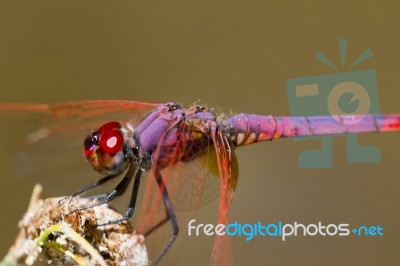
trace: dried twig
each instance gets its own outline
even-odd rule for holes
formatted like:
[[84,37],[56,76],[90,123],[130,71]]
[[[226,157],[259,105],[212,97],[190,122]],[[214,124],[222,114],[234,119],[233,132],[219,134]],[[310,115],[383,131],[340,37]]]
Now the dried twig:
[[76,198],[64,201],[64,205],[60,203],[61,198],[40,199],[42,187],[37,184],[32,195],[28,210],[19,224],[20,232],[14,245],[10,248],[9,252],[0,264],[0,266],[17,265],[49,264],[58,265],[148,265],[147,253],[143,236],[137,235],[128,222],[96,228],[95,225],[106,221],[122,218],[120,214],[104,205],[66,215],[70,210],[72,204],[87,204],[93,200],[85,198]]

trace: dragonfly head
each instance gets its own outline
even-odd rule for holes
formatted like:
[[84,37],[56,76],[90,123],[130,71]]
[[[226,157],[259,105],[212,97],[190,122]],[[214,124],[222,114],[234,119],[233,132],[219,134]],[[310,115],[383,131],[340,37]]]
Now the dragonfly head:
[[124,147],[124,139],[120,123],[116,122],[108,122],[100,127],[98,130],[93,132],[87,136],[84,142],[84,153],[87,160],[96,171],[107,174],[117,174],[123,171],[125,168],[126,163]]

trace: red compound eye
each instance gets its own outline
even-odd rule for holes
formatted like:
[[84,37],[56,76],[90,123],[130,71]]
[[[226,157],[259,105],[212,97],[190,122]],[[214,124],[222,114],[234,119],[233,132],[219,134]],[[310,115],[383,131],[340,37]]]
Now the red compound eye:
[[119,129],[121,128],[121,124],[118,122],[109,122],[101,126],[98,130],[99,133],[102,133],[108,130],[113,129]]
[[103,125],[99,130],[99,131],[101,135],[100,134],[99,145],[100,149],[104,152],[111,155],[114,155],[122,149],[123,143],[123,138],[122,134],[119,130],[115,129],[109,129],[103,130],[103,132],[100,131],[105,125]]

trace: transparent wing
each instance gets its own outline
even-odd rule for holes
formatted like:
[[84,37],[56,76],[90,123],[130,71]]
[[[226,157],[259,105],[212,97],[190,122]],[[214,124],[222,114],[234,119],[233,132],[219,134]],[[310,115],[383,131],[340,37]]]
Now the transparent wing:
[[148,103],[120,100],[94,100],[54,104],[0,104],[0,119],[3,129],[0,133],[0,151],[7,154],[18,175],[30,181],[42,183],[45,187],[45,191],[50,191],[55,194],[68,195],[92,180],[97,179],[99,175],[92,170],[89,164],[85,162],[82,151],[83,141],[86,135],[106,122],[117,121],[123,123],[128,121],[135,125],[139,124],[149,113],[157,107],[158,103]]
[[[180,124],[167,130],[162,136],[156,150],[153,155],[153,162],[152,169],[148,171],[147,183],[142,202],[142,210],[152,215],[161,212],[163,217],[165,212],[159,189],[152,172],[156,170],[160,171],[175,209],[178,211],[190,211],[198,208],[216,198],[219,192],[218,187],[218,175],[213,167],[215,167],[214,160],[216,158],[211,156],[212,144],[210,136],[191,127],[184,123]],[[167,140],[171,134],[176,134],[177,142],[170,146]]]
[[[220,177],[220,191],[218,217],[218,224],[228,224],[228,212],[233,198],[233,194],[237,184],[238,178],[238,165],[236,156],[233,150],[233,145],[231,145],[225,136],[218,129],[214,128],[212,134],[217,161],[219,177]],[[220,236],[216,235],[212,251],[210,265],[231,265],[233,264],[232,260],[230,240],[229,236],[225,234],[226,235]]]
[[[218,154],[215,148],[212,136],[207,132],[202,132],[198,128],[186,124],[183,122],[164,133],[153,156],[153,165],[147,177],[148,178],[136,227],[141,232],[149,232],[166,219],[166,212],[159,188],[151,171],[161,170],[161,174],[171,199],[174,210],[177,211],[177,216],[180,228],[179,242],[183,235],[187,234],[186,227],[189,219],[193,218],[196,209],[208,203],[219,196],[220,192],[220,178]],[[160,226],[152,236],[158,240],[154,241],[147,237],[147,246],[152,257],[157,256],[161,251],[166,240],[171,234],[171,227],[168,221],[162,227]],[[170,134],[176,134],[177,142],[173,145],[169,145],[167,140]]]

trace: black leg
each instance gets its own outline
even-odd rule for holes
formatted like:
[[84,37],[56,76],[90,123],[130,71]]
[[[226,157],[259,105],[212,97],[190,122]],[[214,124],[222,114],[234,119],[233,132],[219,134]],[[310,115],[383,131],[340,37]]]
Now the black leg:
[[83,205],[79,206],[74,210],[69,213],[70,214],[80,210],[83,210],[95,207],[109,202],[122,193],[125,189],[132,177],[134,173],[135,169],[134,164],[131,164],[128,171],[124,177],[113,190],[109,193],[107,193],[105,197],[99,201],[91,204]]
[[102,178],[96,182],[88,185],[80,190],[79,190],[71,195],[70,198],[75,197],[81,194],[91,190],[105,183],[115,177],[117,176],[115,175],[109,175]]
[[135,176],[135,178],[132,193],[129,205],[127,210],[126,211],[124,216],[120,219],[112,220],[102,224],[98,224],[97,226],[104,226],[112,224],[117,224],[129,219],[133,215],[135,208],[138,192],[138,191],[140,184],[141,175],[143,172],[142,168],[139,168]]
[[71,195],[59,200],[60,203],[65,200],[73,198],[81,194],[91,190],[105,183],[115,177],[117,176],[115,175],[110,175],[106,176],[97,181],[97,182],[89,184],[83,188],[77,191]]
[[177,219],[175,213],[173,209],[173,206],[169,196],[165,185],[162,179],[162,177],[158,170],[156,170],[155,173],[155,177],[159,187],[160,191],[162,194],[164,204],[167,211],[168,217],[171,221],[172,227],[172,235],[161,253],[156,260],[155,259],[154,265],[158,264],[162,258],[166,253],[176,239],[177,236],[179,232],[179,228]]

